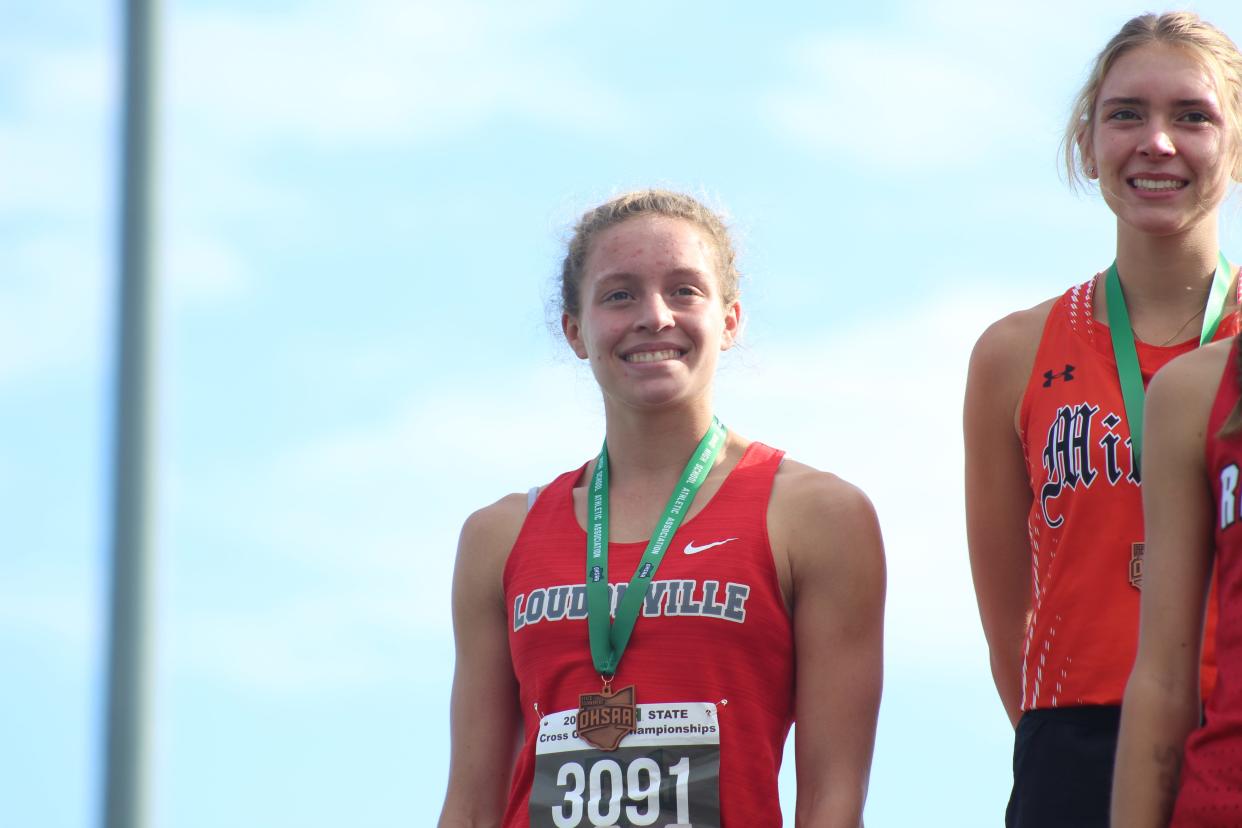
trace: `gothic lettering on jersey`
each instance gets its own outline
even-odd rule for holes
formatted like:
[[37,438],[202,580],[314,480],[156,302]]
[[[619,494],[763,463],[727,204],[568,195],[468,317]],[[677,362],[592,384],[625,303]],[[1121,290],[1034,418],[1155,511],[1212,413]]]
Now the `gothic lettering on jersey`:
[[1220,517],[1220,529],[1224,530],[1233,525],[1238,520],[1238,504],[1237,491],[1239,479],[1239,469],[1236,463],[1230,463],[1221,469],[1219,473],[1220,481],[1220,500],[1218,513]]
[[[1101,420],[1106,431],[1098,443],[1105,449],[1105,469],[1110,485],[1116,485],[1124,475],[1129,482],[1136,484],[1140,482],[1139,471],[1133,461],[1132,441],[1127,437],[1123,442],[1116,430],[1123,420],[1115,413],[1111,412]],[[1126,471],[1122,470],[1119,453],[1119,446],[1124,446],[1126,453]]]
[[[648,617],[665,616],[707,617],[742,624],[746,618],[746,603],[750,594],[750,585],[730,582],[723,584],[714,580],[679,579],[652,581],[644,597],[642,614]],[[586,587],[582,584],[538,588],[514,597],[512,612],[513,631],[517,631],[526,626],[544,621],[583,620],[587,618]],[[609,584],[611,612],[614,616],[628,584]]]
[[1092,420],[1099,409],[1084,402],[1077,405],[1067,405],[1059,407],[1048,430],[1046,447],[1042,455],[1042,463],[1048,477],[1041,490],[1041,506],[1047,526],[1054,528],[1060,526],[1064,519],[1059,516],[1053,518],[1049,513],[1049,502],[1059,496],[1064,488],[1076,489],[1080,483],[1089,488],[1096,476],[1090,454],[1090,441]]
[[[1076,490],[1080,485],[1089,489],[1102,471],[1110,487],[1124,481],[1136,485],[1140,484],[1140,474],[1134,463],[1131,441],[1127,436],[1124,440],[1118,430],[1123,421],[1114,411],[1097,418],[1101,413],[1100,407],[1084,402],[1078,404],[1059,406],[1047,431],[1046,443],[1042,456],[1042,465],[1046,473],[1046,480],[1040,490],[1040,503],[1046,525],[1057,529],[1064,521],[1063,515],[1052,513],[1053,502],[1065,489]],[[1103,450],[1103,468],[1099,470],[1091,452],[1096,445]]]

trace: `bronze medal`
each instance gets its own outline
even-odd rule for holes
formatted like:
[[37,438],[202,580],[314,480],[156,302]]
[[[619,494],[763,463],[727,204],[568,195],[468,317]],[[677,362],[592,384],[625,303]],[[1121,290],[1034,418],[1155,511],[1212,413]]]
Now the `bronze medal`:
[[580,706],[577,718],[577,732],[582,739],[602,751],[615,751],[623,738],[635,730],[637,720],[634,684],[613,692],[609,681],[605,680],[602,690],[598,693],[580,694]]
[[611,607],[612,591],[608,579],[608,453],[606,440],[601,449],[588,493],[585,578],[588,640],[593,666],[603,682],[602,692],[581,694],[576,724],[577,736],[601,751],[615,751],[625,736],[635,732],[638,717],[633,684],[613,692],[612,681],[644,604],[646,593],[672,538],[726,442],[727,430],[714,416],[712,422],[683,470],[678,483],[622,597]]
[[1136,542],[1132,544],[1132,552],[1129,567],[1129,582],[1131,586],[1141,590],[1143,577],[1143,560],[1145,548],[1145,542]]

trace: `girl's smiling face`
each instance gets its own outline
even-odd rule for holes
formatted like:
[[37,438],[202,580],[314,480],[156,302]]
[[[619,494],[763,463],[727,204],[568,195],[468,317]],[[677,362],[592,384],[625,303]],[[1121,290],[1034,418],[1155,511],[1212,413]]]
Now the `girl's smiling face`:
[[1206,220],[1216,221],[1216,211],[1227,192],[1236,150],[1212,73],[1186,49],[1155,43],[1137,47],[1118,58],[1101,83],[1089,145],[1083,147],[1084,159],[1093,177],[1098,177],[1105,200],[1121,221],[1144,233],[1162,237],[1190,230]]
[[709,397],[719,353],[733,344],[741,314],[737,301],[725,306],[718,271],[718,255],[708,237],[691,221],[657,215],[642,215],[626,220],[601,232],[593,241],[585,262],[580,288],[581,310],[577,317],[565,313],[561,322],[568,342],[580,358],[589,360],[606,399],[644,409]]

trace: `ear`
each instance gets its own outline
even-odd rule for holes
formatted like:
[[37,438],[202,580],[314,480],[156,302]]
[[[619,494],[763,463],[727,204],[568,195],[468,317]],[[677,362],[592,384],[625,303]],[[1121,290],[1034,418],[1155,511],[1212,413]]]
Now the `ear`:
[[589,355],[586,349],[579,320],[568,313],[562,313],[562,330],[567,341],[574,353],[581,359],[588,359]]
[[741,321],[741,310],[740,299],[736,299],[725,309],[724,330],[721,342],[721,351],[728,350],[735,342],[740,331]]
[[1075,139],[1078,148],[1084,175],[1091,180],[1097,180],[1099,176],[1092,145],[1085,127],[1080,129]]

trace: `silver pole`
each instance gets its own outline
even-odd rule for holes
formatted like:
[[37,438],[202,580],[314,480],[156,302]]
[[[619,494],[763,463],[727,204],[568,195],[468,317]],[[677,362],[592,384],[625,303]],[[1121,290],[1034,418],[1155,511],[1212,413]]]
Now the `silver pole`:
[[157,0],[126,0],[123,43],[124,91],[120,227],[120,283],[116,362],[111,593],[103,818],[104,828],[140,828],[147,824],[151,617],[151,429],[154,315],[151,226],[154,210],[155,40]]

